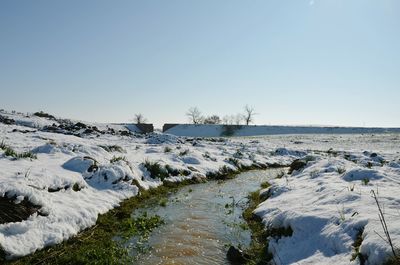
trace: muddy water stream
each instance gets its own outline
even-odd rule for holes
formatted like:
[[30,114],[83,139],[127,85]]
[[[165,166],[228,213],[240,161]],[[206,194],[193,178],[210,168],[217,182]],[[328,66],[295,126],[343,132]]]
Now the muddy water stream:
[[[134,212],[134,216],[146,212],[150,215],[160,215],[166,223],[152,232],[148,240],[140,251],[132,249],[132,253],[138,257],[138,264],[229,264],[226,258],[226,253],[229,245],[246,247],[250,244],[251,236],[250,231],[241,215],[247,203],[247,194],[260,188],[260,184],[276,176],[277,170],[257,170],[239,174],[236,178],[220,182],[215,181],[187,186],[172,194],[161,205],[148,208],[143,208]],[[132,245],[136,245],[134,237],[131,241]]]

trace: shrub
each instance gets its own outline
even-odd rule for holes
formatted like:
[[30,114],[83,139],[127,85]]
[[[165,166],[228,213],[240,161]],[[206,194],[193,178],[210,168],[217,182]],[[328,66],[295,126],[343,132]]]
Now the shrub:
[[168,171],[163,167],[161,166],[159,162],[154,162],[147,160],[143,163],[143,165],[147,170],[150,174],[150,177],[154,179],[157,178],[161,179],[159,180],[163,180],[168,177],[169,177]]
[[169,146],[165,146],[164,149],[164,153],[168,153],[172,151],[172,150]]
[[221,136],[230,137],[228,136],[233,136],[237,130],[241,129],[242,126],[238,125],[223,125],[222,129]]

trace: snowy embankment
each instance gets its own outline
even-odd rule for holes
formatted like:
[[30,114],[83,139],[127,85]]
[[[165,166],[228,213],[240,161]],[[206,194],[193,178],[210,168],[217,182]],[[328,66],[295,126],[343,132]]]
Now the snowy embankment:
[[165,133],[172,134],[178,136],[201,137],[218,137],[226,135],[231,136],[249,136],[272,135],[297,134],[361,134],[384,133],[400,133],[400,128],[378,128],[356,127],[331,127],[309,126],[270,126],[264,125],[260,126],[252,125],[247,126],[245,125],[234,126],[236,125],[205,125],[201,124],[197,125],[193,124],[179,124],[165,131]]
[[[269,245],[269,250],[274,256],[275,264],[361,264],[382,264],[392,253],[390,245],[381,238],[386,238],[378,216],[379,211],[372,192],[375,192],[382,207],[392,241],[398,246],[400,242],[400,214],[399,210],[400,198],[400,162],[398,152],[389,154],[387,158],[376,153],[364,152],[347,153],[331,151],[327,154],[319,154],[309,155],[302,161],[306,162],[305,168],[300,168],[278,179],[274,179],[270,188],[259,192],[265,197],[269,197],[254,212],[269,229],[276,228],[292,229],[292,236],[270,238]],[[362,240],[357,258],[357,237]]]
[[[5,252],[9,259],[26,255],[46,246],[56,244],[95,224],[98,216],[119,205],[122,200],[137,195],[139,191],[139,186],[145,189],[162,185],[163,181],[151,175],[146,166],[146,162],[156,164],[163,169],[165,181],[181,181],[185,179],[205,179],[208,173],[215,173],[221,169],[236,170],[235,163],[249,166],[255,163],[266,165],[271,164],[289,164],[295,157],[290,155],[270,154],[273,150],[259,144],[218,139],[208,140],[180,138],[175,136],[162,134],[152,134],[145,136],[127,133],[121,128],[110,129],[106,125],[102,132],[97,124],[97,129],[70,121],[61,123],[69,126],[56,126],[61,122],[46,118],[14,114],[9,116],[1,112],[4,123],[0,123],[0,185],[0,207],[7,209],[21,204],[19,211],[25,211],[25,205],[32,205],[33,214],[26,218],[20,216],[15,220],[4,212],[0,214],[0,252]],[[30,156],[25,158],[17,156],[27,151]],[[48,126],[53,126],[50,132]]]

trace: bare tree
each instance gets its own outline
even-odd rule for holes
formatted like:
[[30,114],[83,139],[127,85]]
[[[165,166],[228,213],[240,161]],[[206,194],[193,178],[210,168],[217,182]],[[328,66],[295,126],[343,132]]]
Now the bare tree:
[[219,116],[217,115],[213,115],[206,117],[204,120],[204,124],[220,124],[221,122],[221,120]]
[[143,114],[139,113],[137,114],[135,114],[134,117],[133,121],[137,124],[142,124],[147,122],[147,120],[144,116]]
[[186,115],[193,124],[198,124],[202,123],[203,118],[201,113],[199,109],[196,107],[191,107],[186,113]]
[[237,113],[239,114],[234,115],[234,121],[235,125],[241,125],[242,121],[244,121],[245,117],[243,114]]
[[253,107],[248,105],[247,104],[244,108],[244,118],[246,125],[250,125],[249,124],[254,122],[254,117],[256,114]]

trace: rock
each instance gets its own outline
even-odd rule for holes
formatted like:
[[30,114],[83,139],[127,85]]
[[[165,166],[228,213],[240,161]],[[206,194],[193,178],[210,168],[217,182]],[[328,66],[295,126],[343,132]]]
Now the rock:
[[372,158],[377,157],[377,153],[371,153],[370,156]]
[[8,118],[4,116],[1,116],[0,114],[0,123],[5,123],[3,124],[10,125],[15,124],[15,120]]
[[120,135],[123,136],[131,136],[131,133],[128,131],[120,131]]
[[303,168],[307,165],[307,161],[306,161],[302,159],[297,159],[295,160],[294,160],[290,166],[288,173],[291,174],[292,174],[293,171],[302,169]]
[[246,261],[244,253],[239,249],[235,248],[234,246],[230,246],[230,247],[227,253],[227,258],[231,264],[237,265],[241,264],[245,264]]

